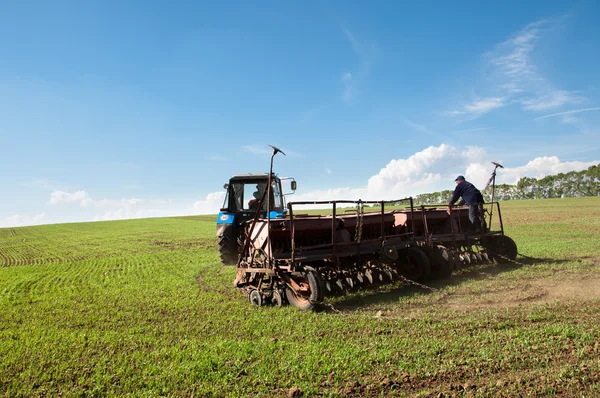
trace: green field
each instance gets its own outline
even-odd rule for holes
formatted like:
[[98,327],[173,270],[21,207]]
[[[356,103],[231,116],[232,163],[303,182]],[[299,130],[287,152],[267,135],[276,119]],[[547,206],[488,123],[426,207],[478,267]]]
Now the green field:
[[518,243],[521,264],[487,265],[461,271],[449,280],[432,282],[436,293],[409,286],[394,285],[328,300],[338,310],[309,314],[292,308],[253,307],[232,286],[235,268],[219,266],[213,217],[204,216],[53,225],[0,230],[0,396],[300,396],[370,396],[507,395],[600,396],[600,197],[507,202],[502,207],[507,234]]

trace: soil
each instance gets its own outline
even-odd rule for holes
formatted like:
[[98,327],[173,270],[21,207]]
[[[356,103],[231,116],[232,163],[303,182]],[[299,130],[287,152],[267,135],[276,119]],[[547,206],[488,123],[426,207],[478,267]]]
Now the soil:
[[448,294],[441,302],[437,302],[436,305],[445,305],[454,310],[477,310],[482,308],[499,307],[507,307],[549,303],[557,301],[586,300],[600,300],[600,276],[592,276],[586,275],[578,278],[572,277],[559,279],[553,278],[522,281],[519,285],[491,290],[465,293]]

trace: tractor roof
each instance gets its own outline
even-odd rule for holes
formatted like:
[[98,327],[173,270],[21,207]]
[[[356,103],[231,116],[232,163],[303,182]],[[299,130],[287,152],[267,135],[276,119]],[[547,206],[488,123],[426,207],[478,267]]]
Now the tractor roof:
[[[231,180],[263,180],[268,178],[269,174],[267,173],[248,173],[244,174],[237,174],[231,177]],[[274,173],[273,175],[275,177],[276,177]]]

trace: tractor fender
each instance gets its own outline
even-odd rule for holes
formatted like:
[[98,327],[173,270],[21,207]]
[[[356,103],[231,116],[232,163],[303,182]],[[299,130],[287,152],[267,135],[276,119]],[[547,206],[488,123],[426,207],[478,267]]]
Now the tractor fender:
[[216,236],[219,237],[227,235],[232,235],[235,228],[235,225],[231,224],[218,224],[216,228]]

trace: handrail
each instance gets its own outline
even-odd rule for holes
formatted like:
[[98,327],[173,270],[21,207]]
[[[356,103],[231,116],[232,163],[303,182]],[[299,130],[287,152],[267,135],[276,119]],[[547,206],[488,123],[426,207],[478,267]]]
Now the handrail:
[[394,203],[406,201],[410,201],[411,216],[414,232],[414,205],[412,196],[407,198],[385,201],[374,201],[352,200],[315,201],[306,201],[288,202],[287,206],[290,218],[291,240],[291,259],[293,264],[296,257],[295,226],[295,218],[293,208],[296,205],[332,205],[332,236],[332,249],[334,257],[337,262],[337,256],[335,255],[337,251],[336,232],[338,223],[337,222],[337,204],[356,204],[360,205],[369,204],[377,204],[381,206],[380,210],[378,211],[381,215],[381,234],[380,238],[383,245],[385,238],[385,205],[388,203]]

